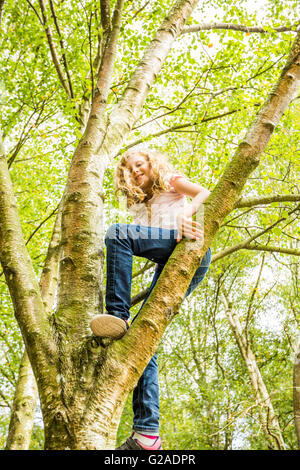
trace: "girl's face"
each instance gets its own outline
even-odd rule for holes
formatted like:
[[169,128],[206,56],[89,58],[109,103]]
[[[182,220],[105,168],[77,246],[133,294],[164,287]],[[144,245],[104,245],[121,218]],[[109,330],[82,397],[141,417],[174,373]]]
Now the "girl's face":
[[141,155],[137,154],[128,158],[126,165],[127,169],[128,168],[135,183],[136,184],[145,191],[151,186],[151,177],[152,173],[150,165],[147,159]]

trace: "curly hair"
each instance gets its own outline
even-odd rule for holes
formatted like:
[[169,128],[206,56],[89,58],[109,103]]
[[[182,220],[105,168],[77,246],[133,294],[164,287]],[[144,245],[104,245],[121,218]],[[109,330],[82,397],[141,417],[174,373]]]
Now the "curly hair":
[[[126,152],[121,158],[117,166],[115,176],[116,180],[115,185],[115,195],[120,192],[127,197],[127,204],[128,208],[137,203],[146,203],[152,198],[154,194],[170,190],[165,180],[166,175],[169,174],[178,173],[168,161],[167,157],[163,154],[146,148],[142,149],[133,149]],[[127,166],[128,159],[136,155],[141,155],[148,161],[152,171],[151,176],[151,185],[149,191],[145,192],[137,184],[132,176],[130,171]]]

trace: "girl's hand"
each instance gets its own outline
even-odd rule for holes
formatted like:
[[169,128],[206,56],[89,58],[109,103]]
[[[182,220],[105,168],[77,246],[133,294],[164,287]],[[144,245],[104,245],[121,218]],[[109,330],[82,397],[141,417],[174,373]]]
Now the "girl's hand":
[[184,211],[178,214],[176,219],[177,223],[178,236],[177,237],[177,242],[179,242],[183,237],[196,240],[196,239],[203,238],[203,231],[200,223],[197,222],[192,220],[192,217],[188,217],[186,216]]

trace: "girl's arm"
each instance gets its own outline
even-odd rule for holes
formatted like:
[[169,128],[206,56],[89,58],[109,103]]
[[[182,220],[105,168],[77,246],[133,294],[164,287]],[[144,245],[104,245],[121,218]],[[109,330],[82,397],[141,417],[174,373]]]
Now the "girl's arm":
[[176,178],[175,176],[171,183],[173,187],[178,193],[186,195],[192,198],[192,202],[185,208],[183,212],[179,213],[177,217],[178,235],[177,241],[179,242],[183,235],[188,238],[192,238],[195,239],[203,237],[202,225],[197,222],[192,220],[192,216],[196,214],[202,204],[203,204],[210,194],[210,191],[203,187],[198,184],[192,183],[188,179],[184,178]]

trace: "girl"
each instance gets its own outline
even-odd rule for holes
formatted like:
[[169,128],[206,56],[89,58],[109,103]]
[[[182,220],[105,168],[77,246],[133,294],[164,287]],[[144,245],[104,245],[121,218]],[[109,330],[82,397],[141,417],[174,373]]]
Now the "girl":
[[[105,239],[107,254],[106,314],[96,316],[91,322],[91,329],[96,336],[118,339],[124,335],[129,327],[128,323],[131,298],[132,260],[133,255],[146,258],[156,262],[155,273],[146,298],[142,304],[142,308],[176,245],[182,238],[197,239],[203,236],[200,223],[191,219],[210,194],[208,190],[177,173],[162,155],[151,150],[129,150],[121,159],[116,170],[116,194],[120,192],[127,197],[127,205],[134,218],[134,224],[114,224],[108,229]],[[124,450],[161,450],[161,442],[159,435],[159,400],[157,363],[155,354],[140,379],[133,393],[133,407],[134,415],[132,436],[117,449]],[[203,258],[200,266],[197,270],[185,295],[189,295],[203,279],[208,270],[211,258],[210,248]],[[192,197],[192,202],[188,204],[185,196]]]

